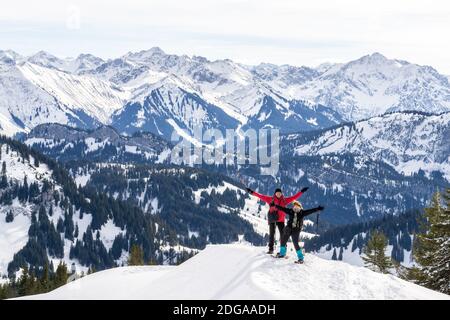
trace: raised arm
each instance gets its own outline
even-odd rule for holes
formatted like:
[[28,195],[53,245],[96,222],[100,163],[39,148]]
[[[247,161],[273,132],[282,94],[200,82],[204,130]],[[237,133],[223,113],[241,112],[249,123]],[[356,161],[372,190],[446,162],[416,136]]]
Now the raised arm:
[[294,211],[290,208],[283,207],[278,205],[274,205],[276,208],[284,212],[289,215],[295,214],[294,213]]
[[302,214],[301,212],[302,217],[305,217],[309,215],[318,211],[320,211],[324,210],[324,207],[323,206],[319,206],[316,208],[314,208],[306,210],[302,210]]
[[246,191],[252,195],[256,196],[257,197],[264,202],[266,202],[268,205],[271,202],[273,197],[272,196],[264,195],[258,193],[249,188],[246,188]]
[[290,203],[299,198],[302,194],[308,190],[308,187],[304,187],[306,188],[302,188],[299,192],[292,196],[288,197],[285,198],[286,202],[286,203]]

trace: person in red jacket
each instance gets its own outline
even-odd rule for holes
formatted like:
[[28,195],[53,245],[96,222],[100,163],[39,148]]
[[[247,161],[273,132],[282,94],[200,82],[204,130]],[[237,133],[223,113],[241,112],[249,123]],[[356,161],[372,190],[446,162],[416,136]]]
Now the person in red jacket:
[[284,197],[280,188],[276,189],[273,196],[265,195],[260,194],[256,192],[249,188],[245,188],[247,192],[257,197],[264,202],[271,205],[268,215],[269,233],[269,247],[268,254],[272,254],[274,249],[274,244],[276,228],[278,228],[280,235],[280,239],[283,232],[285,220],[285,213],[281,210],[276,207],[277,205],[283,207],[296,200],[305,192],[309,189],[305,187],[295,194],[289,197]]

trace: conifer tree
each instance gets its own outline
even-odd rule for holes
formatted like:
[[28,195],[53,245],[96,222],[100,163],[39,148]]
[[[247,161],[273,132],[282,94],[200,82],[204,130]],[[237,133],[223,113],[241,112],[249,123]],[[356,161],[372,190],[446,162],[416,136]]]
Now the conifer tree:
[[[354,238],[352,242],[352,245],[351,252],[354,252],[358,247],[358,242],[356,237],[356,239]],[[359,237],[359,234],[358,235]]]
[[67,282],[68,276],[67,265],[63,262],[61,261],[58,266],[56,271],[55,276],[54,283],[55,287],[58,287],[66,284]]
[[30,272],[29,268],[27,264],[25,264],[22,270],[22,273],[18,281],[18,286],[17,290],[19,295],[31,295],[36,293],[36,280],[33,272]]
[[40,280],[40,285],[42,289],[43,292],[47,292],[51,290],[51,286],[49,274],[49,267],[47,263],[44,266]]
[[1,179],[0,182],[0,188],[4,189],[8,187],[8,183],[6,173],[6,163],[4,160],[2,163]]
[[12,283],[8,283],[0,284],[0,300],[5,299],[13,298],[13,297],[17,296],[17,293],[15,289],[16,285],[14,281],[10,282]]
[[56,229],[59,233],[63,233],[64,231],[64,222],[62,218],[60,217],[59,217],[57,222],[57,226]]
[[28,285],[26,289],[26,295],[33,295],[39,293],[39,283],[36,278],[35,273],[33,270],[30,270]]
[[131,247],[128,261],[128,265],[132,266],[133,265],[144,265],[144,256],[142,248],[136,244],[133,244]]
[[340,247],[339,256],[338,255],[338,260],[342,261],[343,259],[343,247]]
[[385,273],[389,273],[389,269],[393,267],[393,264],[390,257],[386,256],[385,250],[386,250],[388,244],[388,240],[384,234],[377,230],[373,231],[369,240],[363,250],[364,254],[362,258],[367,266],[374,271]]
[[78,223],[75,225],[74,237],[75,239],[78,238],[79,234],[79,230]]
[[337,260],[337,257],[336,248],[333,249],[332,260]]
[[13,214],[12,210],[11,210],[7,212],[5,219],[6,223],[10,223],[13,222],[14,218],[14,214]]
[[414,254],[414,258],[418,265],[410,270],[408,278],[419,284],[450,295],[450,188],[447,188],[446,192],[443,197],[446,204],[444,208],[442,204],[441,194],[437,192],[433,195],[430,206],[425,209],[425,221],[423,224],[423,232],[418,234]]

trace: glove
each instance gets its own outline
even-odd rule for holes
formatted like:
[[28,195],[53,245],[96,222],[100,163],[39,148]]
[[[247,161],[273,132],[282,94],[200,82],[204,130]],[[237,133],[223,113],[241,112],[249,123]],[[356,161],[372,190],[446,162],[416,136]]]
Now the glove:
[[310,188],[307,187],[305,187],[300,190],[303,194],[305,192]]
[[319,206],[316,208],[320,211],[324,210],[324,207],[323,206]]
[[245,190],[250,194],[253,194],[255,192],[253,190],[247,187]]
[[274,207],[275,205],[274,200],[272,200],[270,204],[270,207]]

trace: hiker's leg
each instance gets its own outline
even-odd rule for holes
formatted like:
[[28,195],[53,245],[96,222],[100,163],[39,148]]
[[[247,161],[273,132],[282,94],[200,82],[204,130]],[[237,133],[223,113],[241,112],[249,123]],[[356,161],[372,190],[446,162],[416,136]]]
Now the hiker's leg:
[[281,234],[280,245],[280,250],[279,255],[281,256],[285,256],[287,251],[287,242],[291,234],[291,228],[287,227],[284,227],[283,233]]
[[273,251],[274,247],[275,231],[276,227],[275,223],[269,223],[269,251]]
[[281,244],[281,239],[283,235],[284,232],[283,231],[285,227],[285,226],[284,222],[277,222],[276,224],[279,231],[279,236],[280,242]]
[[297,256],[299,260],[303,260],[304,258],[304,256],[301,248],[299,244],[300,229],[298,228],[292,230],[292,238],[293,244],[295,248],[297,255]]

